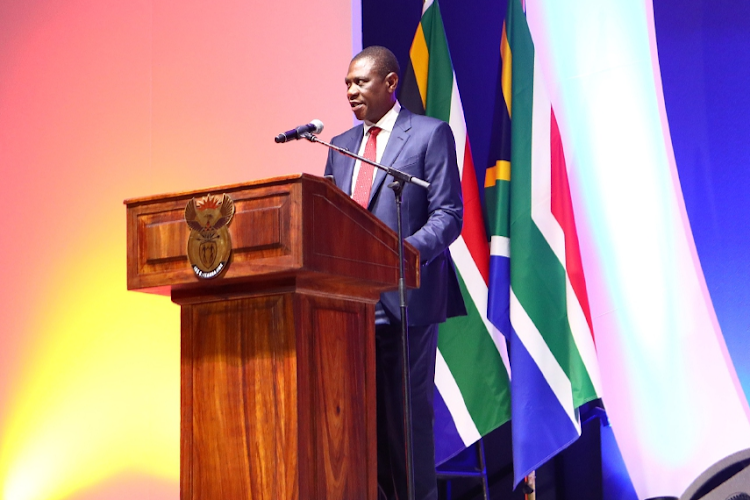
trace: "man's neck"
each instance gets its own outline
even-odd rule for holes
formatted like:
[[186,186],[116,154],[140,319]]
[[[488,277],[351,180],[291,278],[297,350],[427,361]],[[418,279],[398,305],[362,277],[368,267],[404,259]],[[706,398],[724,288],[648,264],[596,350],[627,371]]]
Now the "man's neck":
[[365,131],[374,126],[385,129],[390,131],[392,129],[396,119],[401,109],[400,103],[396,100],[391,108],[376,122],[371,122],[365,119],[364,125]]

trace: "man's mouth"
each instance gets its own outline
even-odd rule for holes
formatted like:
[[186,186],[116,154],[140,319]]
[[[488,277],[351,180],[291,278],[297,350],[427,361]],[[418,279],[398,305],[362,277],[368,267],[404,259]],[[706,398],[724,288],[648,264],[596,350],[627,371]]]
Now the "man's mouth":
[[355,111],[362,108],[364,105],[363,103],[359,102],[350,102],[350,105],[353,111]]

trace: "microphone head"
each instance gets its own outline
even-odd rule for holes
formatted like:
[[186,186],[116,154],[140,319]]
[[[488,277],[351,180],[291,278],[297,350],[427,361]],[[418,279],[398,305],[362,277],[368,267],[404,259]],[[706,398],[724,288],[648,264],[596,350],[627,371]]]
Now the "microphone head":
[[276,143],[282,143],[307,137],[311,134],[316,134],[321,132],[325,125],[319,120],[315,119],[307,124],[298,126],[294,129],[278,135],[274,139]]
[[318,134],[323,131],[324,127],[324,126],[323,122],[317,119],[312,119],[314,120],[311,120],[310,124],[315,126],[315,129],[311,132],[317,134]]

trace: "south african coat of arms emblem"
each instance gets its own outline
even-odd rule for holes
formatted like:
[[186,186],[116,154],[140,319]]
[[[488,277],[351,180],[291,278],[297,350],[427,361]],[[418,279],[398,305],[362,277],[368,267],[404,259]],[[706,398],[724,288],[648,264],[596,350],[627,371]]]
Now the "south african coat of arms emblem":
[[204,279],[214,278],[219,275],[226,269],[228,260],[231,253],[231,241],[228,226],[235,212],[233,200],[225,193],[221,198],[209,194],[201,198],[190,200],[185,209],[185,219],[191,230],[187,246],[187,255],[192,268],[197,277]]

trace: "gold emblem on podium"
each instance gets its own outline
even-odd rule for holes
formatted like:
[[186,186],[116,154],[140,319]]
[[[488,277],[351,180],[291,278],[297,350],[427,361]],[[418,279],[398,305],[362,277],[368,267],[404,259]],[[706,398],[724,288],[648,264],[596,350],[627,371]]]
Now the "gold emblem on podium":
[[220,197],[209,194],[199,199],[192,198],[188,203],[185,209],[185,219],[191,230],[187,246],[187,256],[194,272],[199,278],[208,279],[216,277],[226,269],[228,260],[231,253],[231,241],[228,226],[235,212],[233,200],[226,194]]

